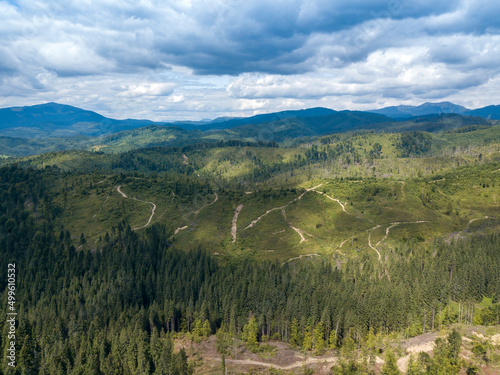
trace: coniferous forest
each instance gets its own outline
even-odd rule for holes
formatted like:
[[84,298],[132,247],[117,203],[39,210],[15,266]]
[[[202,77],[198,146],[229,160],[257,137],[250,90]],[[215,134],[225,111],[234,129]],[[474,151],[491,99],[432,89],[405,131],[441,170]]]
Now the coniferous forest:
[[202,1],[198,0],[0,0],[0,375],[500,375],[500,52],[499,1],[311,0]]
[[[218,259],[209,248],[199,246],[188,251],[180,250],[171,242],[172,234],[164,225],[156,223],[139,232],[132,230],[127,222],[121,221],[97,241],[96,247],[88,249],[84,235],[77,242],[60,219],[65,209],[52,197],[52,183],[66,174],[56,168],[36,169],[12,166],[0,169],[0,249],[0,277],[3,307],[8,304],[7,271],[9,263],[15,263],[16,273],[15,301],[18,323],[16,338],[18,364],[15,371],[10,369],[6,357],[2,358],[2,374],[186,374],[195,371],[188,364],[185,350],[174,351],[172,336],[184,332],[200,338],[217,333],[241,338],[251,347],[270,338],[286,341],[295,347],[317,351],[365,342],[365,338],[376,333],[402,332],[409,337],[455,322],[488,324],[499,324],[500,256],[500,234],[492,234],[452,242],[435,239],[432,243],[404,242],[389,251],[390,262],[374,262],[370,255],[362,253],[339,266],[328,262],[284,262],[237,258]],[[485,296],[493,298],[493,307],[474,315],[474,305]],[[7,352],[9,344],[9,325],[6,321],[1,332],[2,352]],[[458,302],[461,307],[458,317],[448,306]],[[346,366],[343,373],[352,373]]]

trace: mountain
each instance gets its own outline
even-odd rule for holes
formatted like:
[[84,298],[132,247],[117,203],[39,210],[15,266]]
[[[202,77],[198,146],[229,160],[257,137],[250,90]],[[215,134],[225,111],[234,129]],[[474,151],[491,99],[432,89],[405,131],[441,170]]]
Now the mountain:
[[320,107],[307,109],[283,111],[272,113],[255,115],[247,118],[235,118],[222,121],[217,121],[220,119],[216,119],[208,124],[199,128],[203,130],[225,129],[243,125],[260,124],[291,118],[302,118],[315,117],[329,115],[336,113],[336,111],[331,109]]
[[[384,353],[388,364],[392,348],[422,374],[430,367],[437,373],[499,373],[500,349],[494,345],[500,316],[500,207],[497,200],[500,181],[500,126],[484,119],[454,114],[429,115],[398,122],[376,113],[341,111],[320,116],[287,118],[208,131],[154,125],[100,137],[78,136],[96,151],[110,149],[116,152],[64,151],[14,159],[0,158],[0,265],[6,290],[15,290],[15,300],[7,304],[11,311],[23,310],[16,340],[20,374],[38,368],[48,373],[157,373],[272,372],[270,365],[307,373],[345,373],[346,363],[358,373],[380,373],[380,363],[373,365],[374,354]],[[458,331],[435,341],[434,356],[408,357],[410,340],[420,347],[455,327],[468,336],[462,343]],[[216,141],[248,137],[282,139],[313,134],[329,134],[321,138],[293,139],[288,148],[274,142]],[[75,137],[7,140],[13,149],[67,141]],[[410,129],[421,126],[434,132],[342,131],[356,129]],[[157,147],[170,144],[197,141],[201,143],[184,147]],[[10,354],[14,345],[0,339],[0,349]],[[479,119],[488,125],[473,124]]]
[[97,136],[114,133],[121,131],[150,125],[155,123],[148,120],[116,120],[107,118],[97,113],[81,109],[76,107],[54,103],[48,103],[39,105],[22,107],[16,107],[0,109],[0,134],[5,136],[29,138],[58,137],[69,137],[77,135]]
[[305,118],[322,116],[336,113],[336,111],[328,108],[317,107],[313,108],[298,110],[291,110],[257,115],[249,117],[219,117],[213,120],[193,121],[186,122],[182,121],[178,121],[164,125],[169,125],[189,130],[198,129],[203,131],[214,130],[227,129],[245,125],[260,124],[292,118]]
[[375,110],[369,110],[368,112],[376,113],[385,115],[392,118],[406,118],[426,115],[431,114],[453,113],[460,114],[464,114],[470,110],[462,106],[447,102],[433,103],[427,102],[419,106],[408,106],[404,105],[387,107]]
[[480,117],[492,120],[500,120],[500,105],[492,105],[475,109],[468,109],[462,106],[447,102],[433,103],[427,102],[419,106],[408,106],[404,105],[387,107],[379,109],[366,111],[368,112],[381,114],[396,119],[404,119],[414,117],[424,116],[434,114],[457,114],[467,116]]
[[488,119],[496,120],[500,120],[500,105],[493,105],[485,107],[467,111],[466,114],[472,116],[477,116],[482,117]]
[[[328,133],[341,132],[358,129],[383,129],[393,131],[402,127],[396,122],[410,120],[415,122],[428,121],[437,121],[426,116],[437,116],[441,114],[455,114],[480,117],[488,119],[500,119],[500,106],[491,106],[472,110],[447,102],[440,103],[425,103],[417,107],[411,106],[388,107],[365,112],[359,111],[338,111],[320,107],[298,110],[292,110],[262,114],[244,118],[220,117],[212,120],[194,121],[159,122],[132,119],[120,120],[108,118],[94,112],[67,105],[52,103],[23,107],[16,107],[0,109],[0,136],[15,138],[41,139],[46,138],[68,138],[76,136],[99,137],[150,126],[173,127],[187,131],[195,130],[210,133],[201,136],[196,132],[196,141],[204,137],[219,140],[227,140],[227,137],[261,139],[260,135],[266,133],[266,137],[279,142],[288,138],[323,135]],[[409,128],[420,131],[422,124],[415,126],[410,124]],[[189,143],[192,133],[182,137]],[[416,116],[426,119],[410,119]],[[168,143],[175,143],[175,138]],[[385,125],[373,126],[381,123]]]
[[152,125],[101,136],[93,136],[80,135],[69,137],[46,137],[36,138],[6,137],[0,136],[0,155],[17,157],[40,154],[52,151],[75,150],[86,150],[103,151],[107,153],[117,153],[141,148],[158,146],[179,147],[201,143],[214,143],[235,140],[246,142],[275,142],[286,146],[295,145],[305,140],[320,136],[350,132],[358,130],[394,132],[410,131],[443,132],[465,127],[475,126],[490,127],[494,122],[482,118],[452,114],[429,115],[401,120],[395,120],[379,114],[355,111],[335,111],[328,115],[312,117],[290,117],[273,121],[236,126],[222,129],[206,129],[202,126],[198,126],[188,129],[177,126],[168,126]]
[[152,125],[167,126],[173,126],[183,129],[190,130],[197,129],[205,131],[209,130],[233,128],[237,126],[262,123],[295,117],[310,117],[321,116],[335,113],[336,111],[325,108],[315,108],[291,111],[286,111],[264,114],[243,118],[220,117],[213,120],[195,121],[155,122],[148,120],[136,120],[132,119],[118,120],[107,118],[95,112],[84,110],[76,107],[54,103],[47,103],[39,105],[22,107],[16,107],[0,109],[0,135],[19,138],[69,137],[78,135],[95,136],[100,136]]

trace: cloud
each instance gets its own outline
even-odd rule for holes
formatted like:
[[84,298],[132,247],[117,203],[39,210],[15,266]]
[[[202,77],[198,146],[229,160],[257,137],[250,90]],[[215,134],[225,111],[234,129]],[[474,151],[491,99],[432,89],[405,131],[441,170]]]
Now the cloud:
[[33,104],[37,101],[62,101],[69,104],[82,103],[93,109],[115,117],[138,116],[161,118],[189,116],[198,118],[287,109],[293,106],[330,106],[336,109],[351,105],[357,108],[371,108],[383,103],[414,102],[435,98],[453,98],[462,102],[492,104],[494,97],[481,94],[481,88],[491,93],[499,83],[500,30],[496,16],[500,11],[500,4],[484,0],[463,0],[455,2],[438,2],[434,0],[257,0],[253,1],[151,0],[70,0],[63,2],[52,0],[19,0],[10,2],[0,1],[0,105]]
[[235,98],[255,99],[264,98],[283,98],[306,99],[329,97],[352,96],[368,96],[381,95],[387,98],[399,98],[403,99],[411,95],[426,98],[447,94],[451,92],[475,87],[485,82],[490,78],[485,70],[479,69],[469,73],[458,72],[429,53],[429,48],[423,46],[419,47],[395,48],[384,50],[378,50],[372,53],[363,61],[353,63],[348,66],[314,73],[297,75],[278,75],[244,74],[233,81],[227,88],[228,95]]
[[118,94],[118,96],[123,97],[135,98],[145,96],[167,96],[173,93],[173,91],[176,85],[172,83],[153,83],[151,84],[138,85],[134,85],[128,86],[125,90]]
[[[2,2],[5,12],[4,20],[15,19],[21,20],[25,30],[14,27],[12,31],[19,39],[26,38],[39,41],[32,49],[44,58],[43,67],[65,74],[87,74],[91,71],[101,69],[128,69],[132,67],[153,68],[165,63],[189,67],[199,74],[228,74],[235,75],[246,72],[283,73],[287,74],[308,71],[314,67],[303,64],[311,56],[300,52],[317,34],[330,35],[355,28],[377,19],[396,19],[416,18],[450,11],[454,5],[437,5],[427,1],[420,1],[418,6],[408,1],[365,0],[335,1],[318,0],[314,1],[283,0],[263,1],[238,1],[230,2],[221,0],[208,3],[200,0],[188,2],[166,1],[119,2],[110,0],[102,2],[92,1],[80,2],[73,1],[61,3],[51,0],[36,2],[21,0],[18,8]],[[69,62],[62,60],[57,47],[72,43],[68,50]],[[339,43],[350,42],[349,38],[342,38]]]

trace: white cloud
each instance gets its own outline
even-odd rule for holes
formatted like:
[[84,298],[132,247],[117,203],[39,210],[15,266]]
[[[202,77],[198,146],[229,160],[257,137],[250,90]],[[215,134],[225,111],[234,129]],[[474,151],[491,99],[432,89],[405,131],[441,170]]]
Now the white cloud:
[[22,105],[54,100],[80,106],[114,117],[146,117],[163,120],[252,114],[261,112],[320,105],[336,109],[349,108],[367,109],[387,104],[417,104],[430,98],[456,101],[460,104],[472,103],[493,104],[500,87],[500,33],[496,17],[500,5],[486,0],[465,0],[461,2],[361,0],[297,0],[215,1],[103,0],[72,0],[64,2],[53,0],[18,0],[17,6],[0,0],[0,105]]
[[151,83],[153,84],[134,85],[128,86],[125,91],[118,94],[118,96],[123,97],[135,98],[145,96],[166,96],[170,95],[173,91],[176,85],[172,83]]
[[172,103],[181,103],[185,101],[185,99],[184,95],[170,95],[167,100],[167,102]]

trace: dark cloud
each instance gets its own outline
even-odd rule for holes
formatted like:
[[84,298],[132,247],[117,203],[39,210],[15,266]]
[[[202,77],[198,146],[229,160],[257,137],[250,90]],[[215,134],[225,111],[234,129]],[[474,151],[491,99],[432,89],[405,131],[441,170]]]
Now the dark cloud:
[[[285,74],[302,73],[315,68],[304,63],[312,56],[318,54],[317,50],[306,48],[311,37],[323,35],[333,43],[337,43],[346,50],[334,57],[349,62],[364,58],[371,49],[371,31],[380,27],[374,20],[418,18],[428,15],[434,15],[453,10],[453,4],[436,5],[429,1],[423,1],[420,7],[409,1],[317,1],[300,1],[262,1],[242,2],[228,8],[213,18],[213,23],[199,22],[196,17],[191,19],[194,30],[184,39],[171,39],[169,34],[162,35],[158,44],[159,50],[168,55],[174,63],[190,67],[200,74],[236,74],[247,72],[281,73]],[[206,28],[201,34],[196,30],[202,25]],[[372,25],[363,25],[372,21]]]
[[[456,6],[449,2],[393,0],[347,0],[334,1],[326,0],[304,1],[295,0],[221,1],[209,3],[203,1],[183,2],[124,2],[114,1],[87,3],[78,1],[60,2],[53,0],[34,2],[23,0],[18,3],[17,10],[28,26],[27,33],[40,32],[47,37],[70,37],[78,33],[86,47],[99,53],[102,58],[113,60],[118,68],[122,65],[129,66],[155,67],[162,62],[189,67],[199,74],[225,74],[236,75],[244,72],[299,73],[315,68],[304,64],[311,56],[300,51],[308,45],[309,38],[319,34],[334,36],[340,32],[338,43],[352,50],[346,55],[335,56],[341,60],[357,60],[367,55],[370,29],[361,25],[374,20],[399,20],[437,15],[453,11]],[[57,23],[58,27],[48,26],[48,30],[41,30],[46,20]],[[308,54],[316,54],[317,50],[308,50]],[[349,33],[349,37],[342,36],[342,32]]]
[[487,87],[490,99],[498,86],[500,49],[499,4],[484,0],[465,0],[453,2],[441,2],[433,0],[222,0],[209,2],[200,0],[141,1],[125,0],[87,0],[0,1],[0,57],[1,105],[11,96],[34,99],[38,96],[46,101],[73,100],[88,103],[96,108],[115,108],[131,113],[132,104],[142,108],[138,114],[198,111],[208,118],[210,111],[226,111],[231,108],[257,112],[273,105],[284,109],[311,103],[326,105],[330,102],[362,104],[382,100],[412,100],[442,96],[459,97],[472,90],[478,98],[482,88]]

